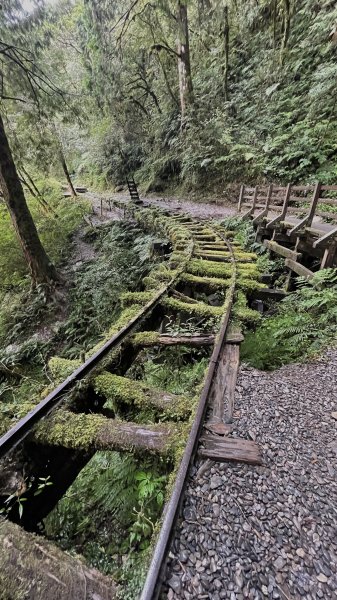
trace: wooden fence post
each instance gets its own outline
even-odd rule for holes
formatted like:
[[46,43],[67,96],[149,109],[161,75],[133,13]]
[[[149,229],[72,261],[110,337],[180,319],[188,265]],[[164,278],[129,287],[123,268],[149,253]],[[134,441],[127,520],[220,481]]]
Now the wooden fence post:
[[315,186],[308,215],[306,225],[306,227],[310,227],[312,223],[314,217],[317,204],[320,195],[321,187],[321,183],[317,182]]
[[242,211],[241,210],[241,208],[244,192],[245,185],[241,185],[239,198],[238,205],[238,212]]

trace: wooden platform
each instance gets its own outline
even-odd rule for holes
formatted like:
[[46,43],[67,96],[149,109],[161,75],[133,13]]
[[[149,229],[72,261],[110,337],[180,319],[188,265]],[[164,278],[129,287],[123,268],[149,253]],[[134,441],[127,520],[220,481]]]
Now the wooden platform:
[[235,462],[243,462],[251,464],[262,464],[262,458],[259,446],[256,442],[239,438],[206,434],[200,440],[200,445],[198,453],[200,458],[208,459],[220,462],[224,462],[228,461]]

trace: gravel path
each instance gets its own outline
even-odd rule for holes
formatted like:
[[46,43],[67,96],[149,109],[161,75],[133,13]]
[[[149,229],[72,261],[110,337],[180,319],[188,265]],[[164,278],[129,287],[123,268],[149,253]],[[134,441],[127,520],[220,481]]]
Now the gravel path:
[[155,204],[163,209],[174,210],[180,209],[184,212],[187,213],[196,218],[213,218],[218,219],[236,214],[237,204],[226,203],[222,202],[218,204],[214,202],[208,202],[202,201],[198,202],[172,197],[164,198],[149,196],[143,199],[148,203]]
[[271,374],[241,367],[235,402],[235,434],[255,440],[262,446],[264,465],[256,467],[226,463],[196,462],[187,490],[183,510],[183,517],[179,524],[176,538],[172,545],[167,574],[167,587],[161,598],[194,600],[227,598],[231,600],[255,599],[337,599],[337,593],[337,374],[337,349],[327,352],[322,359],[312,364],[286,366]]
[[[147,204],[155,205],[161,208],[174,211],[180,209],[184,212],[189,214],[197,218],[213,218],[218,219],[233,215],[237,213],[237,205],[229,202],[222,201],[218,203],[202,201],[198,202],[174,197],[163,197],[153,195],[141,196],[141,199]],[[107,202],[108,198],[114,199],[123,202],[129,202],[130,198],[128,192],[113,193],[107,192],[101,192],[97,193],[89,192],[84,195],[92,202],[96,218],[102,220],[100,213],[100,199],[104,200],[103,220],[114,220],[120,218],[120,211],[114,209],[110,212],[107,208]]]

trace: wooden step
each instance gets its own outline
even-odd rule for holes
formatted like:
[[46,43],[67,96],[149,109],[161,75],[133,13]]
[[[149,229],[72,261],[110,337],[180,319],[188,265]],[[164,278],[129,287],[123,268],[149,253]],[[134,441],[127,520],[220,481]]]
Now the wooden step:
[[243,462],[251,464],[262,464],[262,458],[259,446],[256,442],[241,438],[225,437],[209,434],[207,434],[200,438],[200,446],[198,452],[199,457],[220,462]]
[[239,366],[240,345],[236,343],[230,344],[226,343],[222,351],[214,379],[210,397],[211,401],[212,414],[209,421],[213,423],[218,423],[222,422],[231,423],[233,418],[235,389]]

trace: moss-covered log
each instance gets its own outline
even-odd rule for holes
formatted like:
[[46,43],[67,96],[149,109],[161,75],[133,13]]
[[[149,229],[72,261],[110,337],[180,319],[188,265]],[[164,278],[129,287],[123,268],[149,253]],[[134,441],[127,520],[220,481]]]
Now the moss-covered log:
[[45,539],[26,532],[18,526],[1,518],[0,523],[0,594],[1,600],[81,600],[85,599],[98,600],[110,600],[116,596],[116,587],[112,579],[87,566],[80,557],[70,556]]
[[173,451],[178,430],[174,424],[168,423],[146,425],[112,419],[96,414],[73,413],[65,410],[59,410],[38,425],[33,435],[33,439],[37,442],[47,445],[86,450],[105,450],[139,452],[147,451],[162,455],[166,455]]
[[114,408],[120,404],[134,405],[141,409],[146,409],[151,408],[163,413],[172,417],[185,417],[189,415],[191,411],[190,401],[183,397],[149,387],[143,385],[141,382],[132,380],[126,377],[122,377],[105,371],[96,377],[94,381],[94,387],[96,392],[106,398],[109,404]]
[[[231,263],[219,263],[214,261],[198,259],[192,259],[187,266],[187,272],[196,275],[203,275],[213,277],[225,278],[231,276],[233,268]],[[259,270],[255,263],[243,263],[237,262],[237,270],[238,276],[244,277],[245,279],[252,278],[259,278]]]
[[158,332],[150,331],[143,331],[145,332],[140,332],[134,335],[132,339],[132,344],[135,346],[149,347],[154,346],[173,346],[180,345],[196,347],[213,345],[215,340],[215,334],[193,335],[183,335],[175,336],[167,334],[160,335]]
[[221,306],[220,307],[208,305],[202,302],[198,302],[197,304],[189,304],[175,298],[170,297],[166,297],[160,302],[165,308],[170,309],[176,312],[181,312],[200,318],[215,317],[219,317],[225,312],[225,307]]

